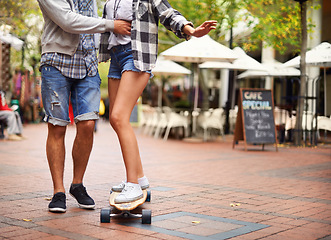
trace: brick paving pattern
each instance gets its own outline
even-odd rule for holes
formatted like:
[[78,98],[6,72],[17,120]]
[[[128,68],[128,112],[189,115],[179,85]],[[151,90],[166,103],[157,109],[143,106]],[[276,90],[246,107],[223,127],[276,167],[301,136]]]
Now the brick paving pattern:
[[[100,121],[95,135],[94,146],[85,177],[84,184],[96,203],[96,210],[87,210],[79,209],[74,199],[67,193],[67,212],[63,214],[49,213],[47,207],[52,194],[52,184],[45,152],[45,143],[47,132],[47,124],[33,124],[25,126],[24,131],[27,139],[19,142],[0,140],[0,239],[126,239],[168,239],[172,240],[187,239],[238,239],[242,240],[257,239],[270,240],[289,239],[294,240],[331,239],[331,145],[320,145],[314,148],[280,147],[278,153],[273,146],[266,146],[263,152],[259,146],[249,146],[246,152],[242,142],[232,150],[232,136],[212,142],[198,143],[171,139],[165,141],[144,135],[139,129],[136,130],[145,172],[151,182],[152,202],[143,204],[141,208],[152,209],[152,225],[144,225],[135,219],[111,219],[111,223],[100,223],[100,208],[109,207],[108,202],[109,191],[112,185],[120,182],[124,177],[124,167],[117,138],[109,124]],[[66,139],[67,147],[65,177],[65,183],[68,191],[72,176],[71,146],[75,133],[75,127],[69,126]]]

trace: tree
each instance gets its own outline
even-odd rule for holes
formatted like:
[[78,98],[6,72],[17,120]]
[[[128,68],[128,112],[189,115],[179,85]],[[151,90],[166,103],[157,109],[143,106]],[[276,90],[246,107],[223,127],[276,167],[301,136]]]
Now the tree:
[[[245,0],[246,4],[246,8],[252,16],[258,19],[258,23],[254,27],[252,32],[248,37],[241,40],[243,45],[246,50],[254,50],[259,48],[261,42],[265,42],[269,46],[273,47],[277,51],[282,54],[289,48],[294,49],[295,52],[299,52],[301,40],[300,36],[301,29],[300,6],[294,0]],[[311,19],[308,19],[307,26],[307,31],[313,31],[314,26],[311,21]],[[252,24],[250,21],[248,24]]]
[[307,83],[306,74],[306,61],[307,39],[307,5],[306,0],[300,0],[300,12],[301,18],[300,16],[301,22],[301,49],[300,68],[301,72],[300,81],[301,82],[300,87],[300,94],[297,109],[297,115],[296,126],[297,134],[295,134],[295,145],[301,145],[302,139],[302,113],[303,115],[305,100],[304,102],[303,96],[305,96],[306,92],[306,81]]
[[[40,47],[41,25],[42,27],[41,13],[38,6],[37,1],[33,0],[7,0],[5,1],[0,1],[0,26],[5,25],[10,26],[10,33],[16,36],[24,41],[25,43],[23,47],[22,52],[12,52],[11,56],[13,65],[14,68],[19,67],[18,63],[20,63],[22,69],[23,68],[31,66],[32,70],[35,66],[35,62],[38,62],[40,54]],[[26,59],[26,65],[23,64]]]
[[25,35],[29,31],[27,22],[25,21],[32,15],[40,14],[38,5],[37,1],[31,0],[19,0],[21,1],[13,0],[7,0],[5,1],[0,1],[0,25],[6,24],[12,26],[11,32],[19,37]]
[[[194,24],[194,26],[198,26],[206,20],[218,20],[218,25],[216,30],[211,32],[210,35],[215,39],[219,39],[221,31],[221,23],[224,18],[224,14],[221,10],[220,5],[218,0],[182,0],[178,1],[174,0],[169,0],[169,2],[173,8],[179,11],[183,16]],[[159,51],[161,52],[174,45],[182,41],[182,39],[178,39],[174,34],[166,29],[160,24],[159,31]]]

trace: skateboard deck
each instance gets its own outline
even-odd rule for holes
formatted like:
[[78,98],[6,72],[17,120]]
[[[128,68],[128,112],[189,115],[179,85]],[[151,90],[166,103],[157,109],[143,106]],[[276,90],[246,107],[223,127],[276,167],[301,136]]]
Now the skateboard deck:
[[141,214],[137,213],[133,213],[129,211],[133,210],[144,203],[145,202],[150,202],[151,196],[151,192],[146,190],[143,190],[143,197],[140,199],[131,202],[125,203],[115,203],[115,200],[116,196],[121,192],[111,192],[109,200],[109,204],[114,208],[120,211],[120,213],[115,213],[117,212],[112,210],[115,210],[110,208],[105,208],[101,209],[100,215],[100,219],[101,223],[109,223],[112,217],[136,218],[141,218],[143,224],[151,224],[152,216],[151,210],[149,209],[142,209]]
[[134,209],[140,205],[141,205],[146,201],[147,197],[147,190],[143,190],[143,198],[131,202],[123,203],[115,203],[115,198],[121,193],[119,192],[112,192],[110,195],[109,201],[110,205],[118,209],[119,210],[123,211],[125,210],[129,211]]

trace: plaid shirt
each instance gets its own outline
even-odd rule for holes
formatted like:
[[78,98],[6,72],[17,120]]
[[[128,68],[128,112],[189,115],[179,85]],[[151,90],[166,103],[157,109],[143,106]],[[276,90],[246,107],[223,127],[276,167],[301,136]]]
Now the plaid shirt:
[[[80,34],[80,43],[74,55],[72,56],[64,54],[53,52],[55,53],[46,53],[42,55],[41,60],[41,66],[45,65],[49,65],[54,67],[58,69],[65,77],[77,79],[82,79],[87,76],[95,76],[98,71],[98,62],[96,53],[95,49],[94,36],[93,34]],[[76,11],[85,16],[93,17],[93,0],[73,0]]]
[[[183,26],[188,24],[192,25],[192,23],[187,21],[179,12],[173,9],[167,0],[133,0],[133,16],[131,34],[132,51],[134,60],[134,64],[136,68],[142,71],[150,70],[155,66],[158,50],[158,25],[159,21],[169,30],[174,32],[177,37],[187,39],[188,37],[182,31]],[[105,33],[101,35],[99,51],[99,62],[107,61],[110,57],[110,53],[108,49],[108,43],[109,33]],[[103,13],[103,19],[106,15],[105,7]]]

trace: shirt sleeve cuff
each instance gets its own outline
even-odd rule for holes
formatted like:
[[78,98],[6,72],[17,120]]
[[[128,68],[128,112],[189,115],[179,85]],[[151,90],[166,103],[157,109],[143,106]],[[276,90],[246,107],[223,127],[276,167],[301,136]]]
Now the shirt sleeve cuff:
[[105,23],[106,28],[106,32],[113,32],[114,30],[114,21],[112,20],[106,20],[106,25]]

